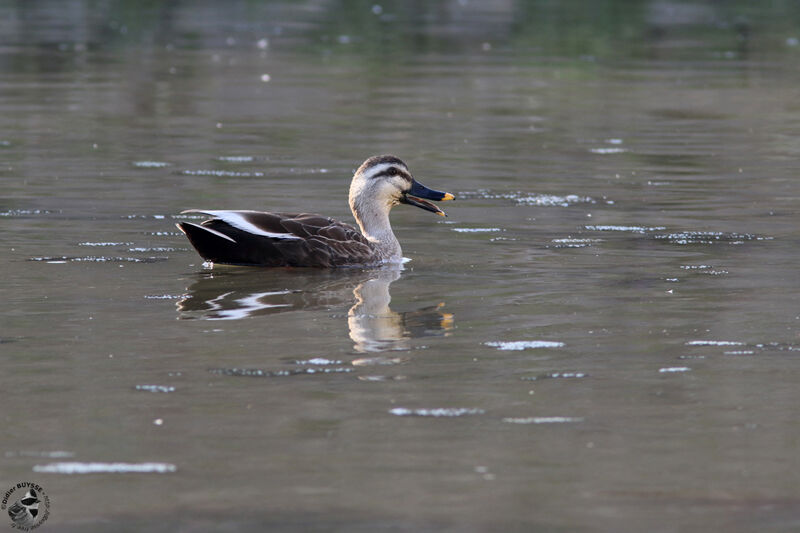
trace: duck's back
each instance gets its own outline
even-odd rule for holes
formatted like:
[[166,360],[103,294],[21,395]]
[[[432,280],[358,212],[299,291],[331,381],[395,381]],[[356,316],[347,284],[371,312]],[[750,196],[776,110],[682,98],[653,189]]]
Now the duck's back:
[[305,267],[331,267],[375,264],[379,259],[369,242],[355,227],[320,215],[304,213],[298,214],[249,211],[217,211],[191,210],[184,213],[201,213],[214,217],[199,224],[183,222],[177,225],[187,236],[200,255],[209,262],[244,265]]

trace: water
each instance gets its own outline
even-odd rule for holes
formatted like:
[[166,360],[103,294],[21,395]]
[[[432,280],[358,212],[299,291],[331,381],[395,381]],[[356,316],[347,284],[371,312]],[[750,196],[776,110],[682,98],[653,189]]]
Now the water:
[[[797,300],[799,251],[797,158],[798,10],[793,4],[618,2],[595,4],[531,2],[361,3],[147,3],[73,1],[1,5],[0,212],[4,304],[0,333],[5,430],[0,438],[3,489],[26,479],[43,485],[53,504],[46,527],[67,531],[131,530],[432,531],[792,531],[800,524],[797,393],[800,371]],[[350,221],[346,198],[349,176],[365,157],[386,151],[404,158],[420,182],[458,195],[445,219],[401,205],[391,217],[408,262],[401,271],[207,268],[173,225],[187,208],[311,211]]]

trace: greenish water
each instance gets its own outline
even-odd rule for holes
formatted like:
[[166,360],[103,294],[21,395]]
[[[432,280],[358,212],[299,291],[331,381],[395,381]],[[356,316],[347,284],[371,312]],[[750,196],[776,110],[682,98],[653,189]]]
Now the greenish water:
[[[0,436],[0,490],[30,480],[46,489],[52,507],[42,531],[633,531],[794,531],[800,522],[798,381],[800,377],[797,157],[800,153],[800,9],[795,3],[551,2],[199,2],[72,2],[0,3],[0,240],[4,306],[0,319],[4,432]],[[208,269],[173,225],[184,208],[313,211],[351,222],[345,195],[353,171],[367,156],[389,152],[404,159],[420,182],[458,195],[444,219],[401,205],[391,219],[408,261],[401,270]]]

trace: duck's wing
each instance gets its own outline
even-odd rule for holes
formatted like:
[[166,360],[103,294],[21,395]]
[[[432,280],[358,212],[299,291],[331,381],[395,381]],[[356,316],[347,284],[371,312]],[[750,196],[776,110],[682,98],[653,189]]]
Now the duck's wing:
[[183,214],[203,214],[213,217],[200,224],[184,222],[176,224],[187,236],[200,255],[209,262],[246,265],[311,267],[328,267],[372,264],[376,262],[374,249],[358,230],[352,226],[321,215],[277,213],[250,211],[189,210]]

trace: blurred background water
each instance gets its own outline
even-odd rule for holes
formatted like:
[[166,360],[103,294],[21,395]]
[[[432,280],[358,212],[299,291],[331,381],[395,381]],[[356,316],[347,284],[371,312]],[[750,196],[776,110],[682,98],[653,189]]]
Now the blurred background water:
[[[548,1],[277,2],[75,1],[0,2],[0,235],[3,307],[0,313],[0,386],[4,392],[0,486],[31,479],[45,487],[53,505],[46,527],[62,531],[264,531],[794,531],[800,526],[798,276],[799,247],[797,157],[800,151],[800,5],[794,2]],[[408,261],[403,271],[207,268],[173,224],[187,208],[311,211],[351,221],[345,195],[353,171],[367,156],[389,152],[404,159],[421,183],[457,194],[446,219],[400,206],[391,219]]]

